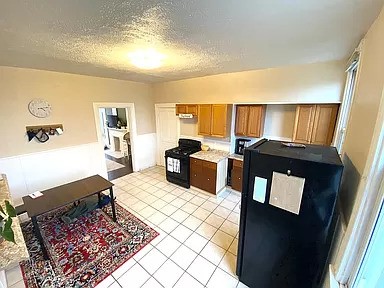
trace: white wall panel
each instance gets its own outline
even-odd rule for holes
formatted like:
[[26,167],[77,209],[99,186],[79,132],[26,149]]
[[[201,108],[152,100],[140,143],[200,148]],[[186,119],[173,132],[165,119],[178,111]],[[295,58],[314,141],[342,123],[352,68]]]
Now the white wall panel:
[[135,153],[136,170],[139,171],[156,165],[156,133],[150,133],[148,134],[137,135],[134,149],[132,153]]
[[96,143],[91,143],[82,145],[36,153],[4,158],[0,158],[0,172],[7,175],[10,191],[15,203],[18,204],[22,203],[21,197],[33,192],[46,189],[96,174],[107,177],[106,165],[104,159],[103,147]]

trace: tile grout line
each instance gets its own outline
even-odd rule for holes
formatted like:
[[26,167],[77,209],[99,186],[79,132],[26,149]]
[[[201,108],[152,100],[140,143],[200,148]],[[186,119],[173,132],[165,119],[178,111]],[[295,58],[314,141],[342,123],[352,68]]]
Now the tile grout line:
[[[126,181],[122,179],[127,184],[123,186],[116,184],[120,190],[124,191],[123,193],[132,196],[140,201],[145,202],[146,206],[138,211],[131,208],[124,204],[124,200],[119,200],[119,202],[122,202],[123,206],[128,208],[131,213],[134,212],[135,216],[143,217],[147,221],[146,224],[153,225],[161,229],[166,235],[160,242],[155,245],[159,245],[167,236],[170,236],[176,240],[181,244],[169,257],[162,253],[156,246],[152,245],[158,251],[168,259],[152,274],[147,271],[138,261],[133,265],[138,264],[150,275],[154,278],[153,276],[164,264],[168,260],[172,261],[178,268],[182,269],[183,273],[175,283],[175,286],[185,273],[186,273],[194,279],[200,283],[202,283],[187,272],[189,268],[196,259],[199,256],[206,260],[210,263],[215,266],[215,270],[210,277],[207,283],[208,283],[215,272],[219,266],[219,265],[227,252],[234,256],[237,256],[229,251],[229,249],[236,239],[237,234],[233,236],[224,231],[220,229],[226,221],[228,221],[238,226],[238,224],[234,223],[228,219],[232,212],[239,214],[234,211],[240,202],[241,198],[237,203],[230,200],[227,200],[235,204],[234,209],[229,209],[226,207],[219,205],[232,193],[230,192],[221,200],[219,204],[210,200],[211,194],[206,198],[201,197],[197,194],[191,193],[190,191],[182,189],[184,192],[181,194],[176,195],[171,192],[180,187],[175,187],[175,185],[169,184],[167,185],[171,185],[176,188],[169,191],[164,190],[165,185],[161,188],[151,184],[149,187],[143,189],[137,186]],[[207,242],[198,254],[192,250],[192,251],[196,253],[196,256],[188,266],[187,269],[184,269],[177,264],[171,258],[181,246],[186,244],[184,244],[193,234],[195,233],[204,238]],[[223,249],[225,252],[218,265],[214,264],[200,254],[205,248],[209,244],[207,243],[211,242],[216,245],[217,245],[211,241],[213,237],[219,230],[233,238],[230,244],[227,249]],[[161,199],[165,196],[160,197],[155,196],[157,195],[152,192],[148,192],[145,190],[151,187],[156,187],[158,191],[159,189],[167,193],[170,193],[176,197],[169,202],[164,200],[167,204],[163,206],[171,205],[178,209],[169,215],[165,214],[159,209],[152,206],[151,204],[155,202],[159,199],[163,200]],[[215,234],[208,239],[196,232],[197,229],[204,223],[212,226],[212,225],[204,221],[213,214],[223,218],[224,220],[219,227],[213,226],[216,229]],[[139,199],[136,195],[140,193],[140,192],[133,195],[129,193],[129,192],[122,188],[126,186],[131,185],[157,198],[157,199],[150,204],[146,202]],[[192,232],[184,242],[181,242],[173,237],[171,233],[180,226],[181,225],[189,230],[192,230]],[[200,220],[201,222],[197,228],[193,230],[183,225],[183,223],[190,215]],[[160,228],[159,225],[168,219],[170,218],[179,224],[169,232],[169,233]],[[157,212],[159,212],[166,216],[166,218],[157,224],[157,225],[149,220],[148,218]],[[170,217],[178,211],[181,210],[189,215],[181,222],[178,221]],[[207,217],[203,220],[193,215],[199,208],[203,209],[209,213]],[[225,217],[222,216],[212,212],[219,207],[225,208],[231,212]],[[153,213],[150,216],[146,217],[139,213],[148,206],[157,211]],[[196,205],[197,208],[191,213],[185,211],[180,208],[189,203]],[[209,202],[216,205],[215,209],[211,211],[207,210],[201,206],[207,202]],[[176,207],[170,203],[177,199],[181,199],[187,201],[180,207]],[[204,200],[199,206],[194,203],[190,201],[197,196]],[[180,197],[182,195],[187,192],[193,195],[193,197],[186,200]],[[140,259],[144,258],[150,251],[143,255]],[[161,182],[165,183],[167,182],[159,180],[159,184]],[[234,277],[225,271],[224,272],[232,277]],[[125,273],[131,269],[131,266]],[[139,181],[143,181],[140,178]],[[131,182],[135,184],[135,181]],[[140,182],[139,185],[143,185]],[[143,199],[149,197],[149,195]],[[157,229],[154,226],[153,229]],[[222,249],[223,247],[218,245]],[[148,279],[143,285],[149,280]],[[187,245],[188,249],[190,249]],[[151,178],[154,179],[158,178]]]

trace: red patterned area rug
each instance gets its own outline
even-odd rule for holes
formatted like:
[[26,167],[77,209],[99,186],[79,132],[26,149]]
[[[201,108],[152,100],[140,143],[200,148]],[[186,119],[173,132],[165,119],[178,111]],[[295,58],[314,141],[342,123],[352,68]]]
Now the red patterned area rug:
[[93,211],[78,218],[74,223],[67,225],[60,220],[60,216],[65,212],[67,208],[59,209],[38,217],[39,224],[49,256],[49,260],[44,260],[39,243],[34,234],[31,222],[22,223],[22,229],[29,253],[31,259],[20,263],[25,285],[29,288],[46,287],[94,287],[144,247],[159,234],[154,230],[116,203],[116,208],[118,223],[112,222],[110,205]]

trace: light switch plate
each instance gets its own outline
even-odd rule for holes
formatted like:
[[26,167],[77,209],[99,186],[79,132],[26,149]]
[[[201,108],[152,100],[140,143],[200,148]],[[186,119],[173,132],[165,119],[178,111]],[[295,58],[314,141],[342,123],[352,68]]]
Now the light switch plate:
[[300,207],[302,198],[305,181],[305,178],[296,177],[276,172],[273,172],[269,204],[282,209],[298,215],[300,211]]

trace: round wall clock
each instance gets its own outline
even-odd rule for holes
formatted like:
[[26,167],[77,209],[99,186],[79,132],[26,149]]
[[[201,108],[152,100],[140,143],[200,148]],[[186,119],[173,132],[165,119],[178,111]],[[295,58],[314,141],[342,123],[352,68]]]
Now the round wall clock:
[[51,114],[52,108],[48,101],[41,99],[34,99],[29,103],[28,108],[30,112],[30,113],[36,117],[43,118],[47,117]]

